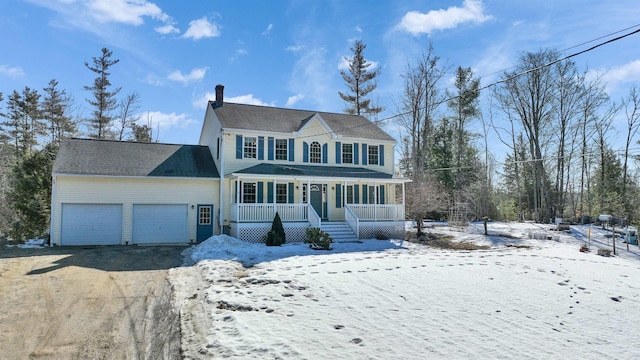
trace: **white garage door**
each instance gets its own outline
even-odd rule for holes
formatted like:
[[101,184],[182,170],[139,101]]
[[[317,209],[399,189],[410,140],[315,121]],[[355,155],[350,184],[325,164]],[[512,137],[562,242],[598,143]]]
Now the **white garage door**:
[[133,243],[138,244],[165,243],[183,243],[188,242],[187,205],[174,205],[158,204],[146,205],[133,205]]
[[120,245],[122,242],[122,205],[118,204],[62,204],[62,215],[61,234],[60,245]]

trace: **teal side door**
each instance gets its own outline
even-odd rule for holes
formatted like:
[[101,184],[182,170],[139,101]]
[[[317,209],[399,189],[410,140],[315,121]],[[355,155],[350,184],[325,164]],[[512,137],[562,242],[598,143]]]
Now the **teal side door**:
[[213,205],[198,205],[197,221],[197,241],[200,242],[206,240],[213,235]]

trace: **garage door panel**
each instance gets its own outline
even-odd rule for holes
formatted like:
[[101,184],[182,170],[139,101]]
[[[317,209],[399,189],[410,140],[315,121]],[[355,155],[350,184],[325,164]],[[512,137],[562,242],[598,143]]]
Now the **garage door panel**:
[[61,245],[120,245],[122,242],[122,204],[62,204]]
[[183,243],[188,242],[188,213],[186,204],[137,204],[133,206],[133,243],[138,244],[165,243]]

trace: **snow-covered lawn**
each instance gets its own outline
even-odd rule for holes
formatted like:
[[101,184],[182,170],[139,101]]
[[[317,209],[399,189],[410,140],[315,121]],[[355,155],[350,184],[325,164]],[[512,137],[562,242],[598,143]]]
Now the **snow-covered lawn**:
[[[431,231],[455,235],[456,240],[491,245],[491,250],[464,251],[440,250],[409,242],[368,240],[361,243],[335,244],[332,251],[314,251],[302,244],[289,244],[279,247],[243,243],[226,236],[216,236],[197,246],[185,250],[185,258],[195,266],[171,270],[171,278],[182,313],[183,347],[188,358],[224,357],[270,359],[476,359],[480,358],[555,359],[559,358],[622,359],[640,358],[637,336],[640,331],[640,253],[636,245],[627,253],[625,244],[618,240],[618,257],[602,257],[595,254],[595,247],[606,247],[605,231],[592,228],[592,252],[579,252],[580,245],[586,242],[587,227],[572,227],[572,234],[547,231],[548,227],[532,224],[489,223],[490,237],[481,236],[482,224],[476,224],[464,229],[437,227]],[[189,315],[190,309],[202,309],[205,318]],[[541,233],[548,234],[553,240],[528,239]]]

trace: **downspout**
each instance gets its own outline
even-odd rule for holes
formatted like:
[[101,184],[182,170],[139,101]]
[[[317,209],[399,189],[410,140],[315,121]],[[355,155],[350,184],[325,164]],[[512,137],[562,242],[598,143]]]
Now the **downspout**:
[[[55,212],[56,194],[56,176],[52,176],[52,189],[51,196],[50,213],[50,217],[49,240],[49,247],[54,245],[51,241],[54,233],[54,227],[55,229],[54,223],[57,217]],[[59,245],[59,238],[56,238],[56,245]]]
[[225,180],[224,171],[224,165],[225,161],[224,156],[224,140],[225,134],[224,129],[221,129],[220,134],[220,157],[219,162],[220,166],[219,196],[219,234],[223,234],[224,214],[223,208],[224,200],[224,184]]

